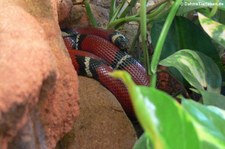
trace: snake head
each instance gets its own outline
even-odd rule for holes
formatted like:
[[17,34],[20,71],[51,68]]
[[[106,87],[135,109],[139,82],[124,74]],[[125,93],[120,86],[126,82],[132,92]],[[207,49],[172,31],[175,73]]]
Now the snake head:
[[113,43],[119,48],[122,50],[127,51],[128,47],[128,40],[124,35],[123,36],[120,32],[116,31],[111,35],[112,37],[111,36],[112,43]]

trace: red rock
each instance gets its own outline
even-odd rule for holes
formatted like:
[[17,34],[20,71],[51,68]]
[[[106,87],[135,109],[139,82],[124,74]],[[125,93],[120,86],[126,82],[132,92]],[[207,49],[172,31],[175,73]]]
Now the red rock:
[[[58,24],[57,5],[56,1],[52,0],[41,0],[25,1],[21,0],[15,1],[0,0],[0,31],[0,44],[1,48],[0,53],[0,136],[0,148],[6,149],[9,143],[10,148],[18,148],[18,146],[23,146],[29,149],[29,144],[32,144],[32,137],[35,138],[33,144],[37,145],[34,149],[44,145],[49,149],[54,148],[59,139],[72,128],[72,124],[79,113],[79,110],[77,102],[78,98],[77,88],[78,88],[77,76],[63,42]],[[30,140],[26,141],[26,135],[30,136]],[[33,132],[30,135],[25,132]],[[41,131],[43,135],[38,135]],[[43,137],[44,134],[44,140],[40,141]]]

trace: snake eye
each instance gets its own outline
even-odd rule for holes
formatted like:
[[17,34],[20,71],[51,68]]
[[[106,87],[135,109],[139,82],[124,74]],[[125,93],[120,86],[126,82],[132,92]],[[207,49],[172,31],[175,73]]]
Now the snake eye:
[[112,43],[113,43],[119,48],[122,50],[127,51],[128,47],[128,40],[125,36],[118,32],[115,32],[112,36],[111,41],[112,39]]

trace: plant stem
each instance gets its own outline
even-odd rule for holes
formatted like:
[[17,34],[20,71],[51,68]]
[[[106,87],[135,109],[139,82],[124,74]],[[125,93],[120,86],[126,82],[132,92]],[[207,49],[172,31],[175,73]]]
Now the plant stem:
[[144,60],[145,68],[147,69],[147,73],[150,74],[150,72],[149,65],[150,67],[149,61],[149,57],[147,45],[147,36],[146,38],[147,32],[147,22],[146,7],[146,0],[141,0],[140,3],[141,7],[140,8],[140,29],[142,44],[142,48],[144,55]]
[[[131,1],[127,7],[121,15],[119,17],[120,12],[123,7],[123,6],[126,2],[126,0],[125,0],[118,6],[116,10],[114,9],[113,5],[115,1],[116,0],[112,0],[111,2],[110,13],[110,20],[108,24],[107,28],[117,28],[123,24],[130,21],[140,21],[140,11],[139,13],[132,16],[130,16],[126,17],[127,14],[124,12],[130,11],[130,10],[135,3],[133,3],[137,1],[135,0],[131,0]],[[157,7],[154,7],[150,10],[153,10],[150,14],[147,14],[147,24],[153,20],[155,19],[153,18],[160,14],[165,7],[168,2],[164,1],[163,1],[159,3],[162,5],[160,5],[156,4]],[[157,10],[154,10],[155,8]],[[158,7],[160,8],[157,8]]]
[[[151,63],[151,70],[152,74],[156,74],[157,68],[159,61],[163,46],[168,32],[174,18],[179,7],[182,2],[182,0],[176,0],[175,3],[172,4],[172,7],[168,15],[165,23],[158,39],[153,55]],[[156,78],[152,78],[151,81],[152,81],[151,86],[154,87],[156,86],[156,81],[152,80]],[[154,81],[154,85],[153,83]]]
[[155,73],[151,75],[151,82],[150,86],[152,87],[156,87],[157,79],[157,73]]
[[147,14],[151,12],[153,11],[151,10],[153,10],[160,6],[164,3],[167,3],[169,1],[167,0],[160,0],[162,1],[157,0],[156,4],[155,2],[154,5],[153,4],[149,10],[148,10]]
[[111,20],[115,11],[116,5],[116,0],[111,0],[111,3],[109,15],[109,20]]
[[[122,25],[127,22],[136,21],[136,22],[140,21],[140,17],[136,17],[138,16],[136,15],[132,16],[129,16],[124,18],[118,19],[117,19],[114,21],[109,23],[107,27],[109,29],[110,28],[114,28],[115,26],[119,27],[118,26]],[[149,20],[147,17],[147,22],[150,22],[154,20],[153,18],[149,18]]]
[[132,16],[129,16],[124,18],[118,19],[114,21],[109,23],[107,27],[107,28],[111,28],[117,25],[118,24],[120,24],[124,22],[125,24],[125,22],[134,21],[139,21],[140,18],[136,17],[136,15]]
[[110,15],[112,15],[110,19],[109,23],[114,22],[114,20],[116,20],[118,16],[118,15],[123,7],[124,3],[125,5],[126,0],[123,0],[121,4],[116,8],[116,11],[115,9],[113,14]]
[[126,8],[122,13],[120,16],[120,18],[126,17],[127,15],[135,5],[137,2],[137,0],[131,0]]
[[162,4],[156,9],[151,11],[151,13],[147,14],[147,18],[151,19],[152,18],[156,17],[158,15],[162,12],[163,12],[163,11],[167,5],[168,3],[167,2]]
[[97,27],[97,22],[94,16],[93,15],[92,10],[91,12],[91,8],[89,4],[89,0],[84,0],[84,3],[88,17],[92,26]]
[[213,17],[216,13],[218,9],[218,6],[219,0],[214,0],[215,5],[213,7],[209,15],[210,18]]

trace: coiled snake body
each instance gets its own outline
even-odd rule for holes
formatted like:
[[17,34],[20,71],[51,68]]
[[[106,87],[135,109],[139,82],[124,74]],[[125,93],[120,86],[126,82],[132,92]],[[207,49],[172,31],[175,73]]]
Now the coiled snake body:
[[[127,43],[127,39],[121,34],[117,32],[112,30],[108,31],[98,28],[90,28],[85,28],[67,29],[63,30],[64,34],[63,37],[64,41],[72,60],[72,62],[79,75],[83,75],[94,78],[97,80],[109,90],[113,93],[120,103],[126,113],[131,119],[135,117],[132,106],[126,86],[119,80],[113,78],[108,75],[108,73],[116,69],[125,70],[131,74],[132,78],[136,84],[148,86],[150,78],[147,74],[146,71],[142,65],[126,52]],[[172,77],[165,71],[158,72],[158,80],[159,80],[157,84],[158,88],[164,90],[172,95],[177,93],[180,89],[180,84]],[[171,86],[173,86],[176,85],[174,90]]]

